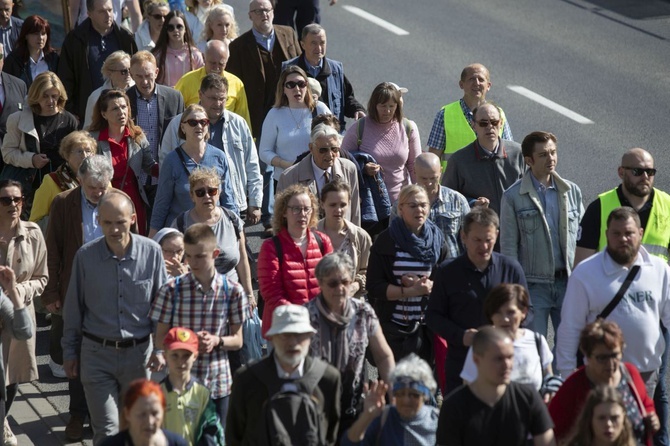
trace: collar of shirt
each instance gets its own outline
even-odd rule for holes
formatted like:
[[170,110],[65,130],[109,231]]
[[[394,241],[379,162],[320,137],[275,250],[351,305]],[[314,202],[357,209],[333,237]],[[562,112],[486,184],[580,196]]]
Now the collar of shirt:
[[503,144],[502,145],[501,141],[499,137],[497,144],[495,148],[492,152],[486,149],[479,144],[478,140],[474,140],[475,154],[478,160],[483,160],[497,158],[507,158],[507,154]]
[[[629,271],[631,268],[617,263],[610,255],[606,248],[603,252],[602,260],[604,273],[608,276],[615,274],[619,274],[623,271]],[[635,260],[631,266],[636,265],[642,266],[652,264],[650,255],[643,246],[640,246],[638,253]]]
[[315,179],[317,179],[317,181],[320,185],[325,173],[327,172],[330,176],[331,181],[333,180],[332,167],[332,166],[325,170],[317,166],[314,161],[314,160],[313,156],[311,160],[312,167],[314,174]]
[[324,59],[322,58],[319,62],[319,64],[315,66],[311,64],[310,63],[307,59],[306,56],[304,59],[308,72],[314,76],[315,77],[322,71],[324,63]]
[[291,373],[287,373],[282,367],[276,357],[276,355],[273,355],[277,372],[279,378],[284,379],[298,379],[303,377],[304,371],[304,365],[305,359],[303,358],[297,368]]
[[142,100],[148,102],[150,102],[157,98],[157,90],[156,86],[154,86],[154,90],[150,99],[145,99],[140,92],[139,88],[140,87],[136,88],[136,92],[137,98],[138,100]]
[[268,51],[272,51],[275,41],[275,32],[273,28],[270,34],[266,36],[260,33],[252,28],[252,32],[257,43]]
[[84,192],[84,190],[82,186],[81,189],[82,204],[86,206],[90,209],[93,210],[97,208],[97,204],[91,203],[87,198]]
[[109,248],[105,239],[104,244],[107,255],[103,258],[106,260],[110,258],[116,258],[119,260],[137,260],[138,256],[136,244],[133,239],[137,236],[130,232],[130,245],[123,257],[119,259]]
[[[196,382],[196,380],[194,376],[192,376],[186,384],[184,389],[184,393],[188,392],[193,386]],[[170,392],[174,390],[174,388],[169,378],[170,377],[165,377],[162,383],[164,384],[167,391]]]
[[538,180],[535,177],[531,170],[530,175],[530,177],[534,187],[538,192],[543,194],[544,193],[549,189],[556,189],[555,182],[553,176],[551,178],[551,182],[549,186],[546,186]]
[[466,118],[466,119],[471,126],[473,125],[474,119],[472,111],[467,104],[463,98],[461,98],[459,102],[463,113]]
[[5,32],[7,32],[11,30],[13,21],[12,23],[11,16],[8,22],[8,26],[6,27],[1,27],[0,25],[0,31]]
[[[655,189],[653,187],[650,194],[648,199],[644,205],[638,210],[638,214],[648,211],[652,208],[655,193]],[[617,195],[620,201],[621,206],[633,207],[628,200],[624,194],[622,188],[621,183],[617,188]]]
[[[109,129],[108,127],[100,130],[99,139],[97,140],[101,141],[105,141],[112,142],[117,144],[119,143],[114,140],[110,139],[109,133]],[[129,127],[127,126],[126,126],[123,133],[122,138],[125,139],[129,137],[130,135]]]
[[495,252],[491,254],[491,258],[487,267],[483,270],[478,269],[474,264],[469,258],[466,251],[462,254],[464,261],[465,267],[474,271],[484,274],[489,270],[495,268],[496,263],[498,263],[499,259]]
[[44,61],[45,60],[43,51],[40,51],[40,53],[37,59],[38,60],[33,60],[31,56],[29,56],[29,61],[31,65],[35,65],[39,63],[40,61]]
[[[221,274],[217,272],[216,271],[209,285],[209,291],[216,290],[219,284],[219,281]],[[199,290],[204,293],[205,293],[203,284],[197,279],[195,275],[191,272],[190,274],[197,290]]]

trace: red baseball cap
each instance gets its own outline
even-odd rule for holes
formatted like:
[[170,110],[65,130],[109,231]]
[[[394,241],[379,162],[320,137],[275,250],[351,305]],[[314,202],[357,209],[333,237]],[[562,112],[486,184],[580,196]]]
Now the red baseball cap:
[[184,349],[194,353],[198,353],[198,337],[192,330],[182,327],[175,327],[170,329],[164,339],[164,346],[166,350]]

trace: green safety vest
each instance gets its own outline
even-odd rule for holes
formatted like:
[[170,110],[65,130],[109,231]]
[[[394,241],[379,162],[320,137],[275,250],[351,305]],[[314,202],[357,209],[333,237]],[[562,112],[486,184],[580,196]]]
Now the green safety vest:
[[[653,201],[650,216],[644,231],[642,240],[642,244],[649,253],[663,259],[667,262],[670,258],[668,247],[670,239],[670,195],[655,188]],[[601,207],[601,227],[598,251],[602,250],[607,246],[606,233],[606,225],[607,219],[612,210],[621,206],[616,189],[612,190],[599,195]]]

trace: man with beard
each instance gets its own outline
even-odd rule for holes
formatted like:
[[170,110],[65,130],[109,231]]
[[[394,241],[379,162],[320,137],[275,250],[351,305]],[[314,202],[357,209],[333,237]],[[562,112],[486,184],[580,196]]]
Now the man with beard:
[[[281,392],[296,391],[296,389],[305,389],[308,382],[317,381],[311,396],[321,411],[321,422],[320,431],[325,433],[325,444],[332,445],[336,443],[340,417],[340,401],[342,389],[340,372],[336,369],[318,358],[308,357],[311,339],[316,330],[311,325],[308,309],[299,305],[282,305],[274,310],[271,327],[266,334],[273,346],[272,352],[261,360],[243,367],[235,374],[225,428],[226,444],[230,446],[275,444],[269,437],[269,415],[278,415],[265,413],[270,404],[271,398]],[[292,438],[295,444],[304,444],[296,438]],[[279,414],[282,422],[287,420]],[[316,436],[318,432],[311,432]],[[290,431],[290,426],[285,425]]]
[[661,358],[666,348],[659,322],[670,323],[670,304],[669,300],[670,268],[666,262],[656,256],[651,255],[641,244],[644,231],[637,213],[632,207],[618,207],[608,215],[606,234],[607,244],[606,249],[583,261],[573,272],[569,280],[561,315],[561,324],[558,329],[556,350],[558,371],[566,378],[577,366],[576,356],[580,334],[583,328],[598,317],[618,293],[630,272],[636,267],[640,270],[632,273],[632,281],[620,300],[607,317],[608,321],[616,322],[623,332],[627,345],[623,353],[623,361],[631,363],[637,367],[645,383],[649,395],[653,395],[659,379],[658,369],[661,365]]

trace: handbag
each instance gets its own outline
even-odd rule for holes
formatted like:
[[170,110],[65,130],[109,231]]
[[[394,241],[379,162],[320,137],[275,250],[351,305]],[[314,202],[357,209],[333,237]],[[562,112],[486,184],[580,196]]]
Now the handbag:
[[262,357],[262,354],[264,343],[261,333],[262,322],[258,314],[258,309],[254,308],[253,310],[250,309],[249,317],[244,321],[242,329],[243,331],[243,346],[239,353],[242,364],[247,364],[252,360],[258,359]]

